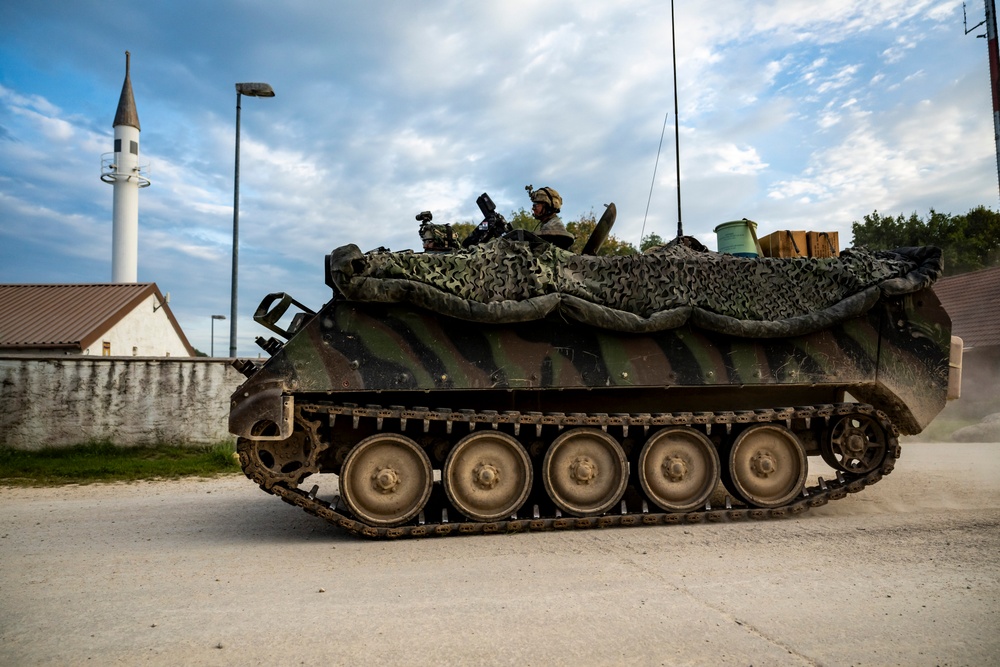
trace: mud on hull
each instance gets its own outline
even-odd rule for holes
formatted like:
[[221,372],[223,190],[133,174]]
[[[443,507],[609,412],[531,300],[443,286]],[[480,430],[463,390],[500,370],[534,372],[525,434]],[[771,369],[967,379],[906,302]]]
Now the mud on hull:
[[[250,378],[234,393],[229,429],[238,436],[243,471],[264,489],[353,532],[372,536],[433,535],[785,516],[862,489],[891,471],[898,455],[897,432],[918,433],[943,408],[949,380],[950,322],[930,289],[883,300],[865,314],[812,333],[788,338],[748,339],[689,326],[643,334],[613,332],[550,318],[520,323],[484,324],[448,318],[402,304],[358,303],[335,298],[318,313],[303,318],[286,343],[270,342],[273,355],[262,367],[243,368]],[[807,487],[808,461],[820,457],[837,471],[837,478]]]

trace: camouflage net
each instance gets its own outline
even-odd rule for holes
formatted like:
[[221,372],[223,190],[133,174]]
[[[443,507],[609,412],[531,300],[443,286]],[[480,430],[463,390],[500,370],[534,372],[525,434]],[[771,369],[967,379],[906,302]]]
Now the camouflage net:
[[941,273],[941,251],[935,247],[906,248],[888,252],[872,252],[859,248],[846,249],[836,258],[744,258],[693,249],[678,241],[637,255],[606,257],[577,255],[548,244],[500,239],[452,253],[427,253],[374,251],[364,255],[356,245],[342,246],[328,256],[327,282],[347,299],[357,301],[412,304],[451,317],[485,323],[506,323],[536,320],[552,315],[606,329],[640,333],[674,328],[687,323],[731,335],[762,338],[793,336],[819,330],[866,312],[883,296],[905,294],[930,286]]

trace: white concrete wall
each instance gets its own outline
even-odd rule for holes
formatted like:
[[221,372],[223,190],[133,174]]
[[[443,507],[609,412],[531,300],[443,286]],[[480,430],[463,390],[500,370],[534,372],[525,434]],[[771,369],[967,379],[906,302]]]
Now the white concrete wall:
[[20,449],[38,449],[51,446],[67,446],[106,440],[121,446],[139,446],[159,444],[202,445],[235,440],[228,432],[229,397],[244,378],[230,366],[227,360],[202,358],[61,357],[33,358],[2,356],[0,360],[0,445]]
[[99,339],[82,352],[86,355],[102,357],[104,340],[111,343],[111,356],[166,357],[188,357],[188,352],[155,295],[151,295],[133,309]]

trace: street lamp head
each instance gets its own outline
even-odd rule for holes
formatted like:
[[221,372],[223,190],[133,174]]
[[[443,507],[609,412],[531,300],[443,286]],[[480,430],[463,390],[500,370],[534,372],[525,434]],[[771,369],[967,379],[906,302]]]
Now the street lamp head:
[[238,93],[242,95],[256,97],[274,97],[275,93],[271,86],[267,83],[255,82],[247,82],[245,83],[236,83],[235,86]]
[[210,317],[214,320],[224,320],[227,318],[223,315],[213,315]]

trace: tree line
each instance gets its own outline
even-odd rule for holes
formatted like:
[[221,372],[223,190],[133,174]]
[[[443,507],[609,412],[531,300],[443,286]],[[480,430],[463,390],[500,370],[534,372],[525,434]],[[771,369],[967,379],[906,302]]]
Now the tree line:
[[[638,249],[632,244],[610,234],[602,245],[597,254],[601,256],[618,256],[636,254],[654,246],[666,243],[664,239],[654,232],[643,237]],[[575,240],[570,250],[575,253],[581,252],[599,220],[592,209],[575,220],[564,221],[567,231],[573,235]],[[514,229],[522,229],[533,232],[541,225],[524,207],[512,212],[507,219]],[[464,239],[476,227],[475,223],[468,222],[452,223],[453,231],[459,240]]]
[[[1000,265],[1000,213],[979,205],[964,214],[956,215],[941,213],[931,209],[928,215],[923,217],[914,212],[910,215],[887,216],[875,211],[852,223],[852,245],[865,247],[871,250],[889,250],[900,247],[935,246],[941,248],[949,275],[957,274]],[[604,256],[634,254],[665,243],[665,239],[654,232],[643,236],[639,247],[610,234],[598,254]],[[580,253],[599,220],[592,209],[578,218],[565,223],[567,229],[576,239],[570,250]],[[523,207],[509,215],[507,219],[515,229],[536,230],[539,224]],[[453,223],[453,229],[459,239],[465,238],[475,227],[475,222]]]
[[866,247],[871,250],[888,250],[899,247],[936,246],[942,249],[945,266],[950,276],[993,266],[1000,264],[1000,213],[979,205],[965,214],[955,215],[940,213],[932,209],[926,217],[921,217],[915,212],[910,215],[885,216],[876,211],[864,217],[863,222],[852,222],[853,245]]

